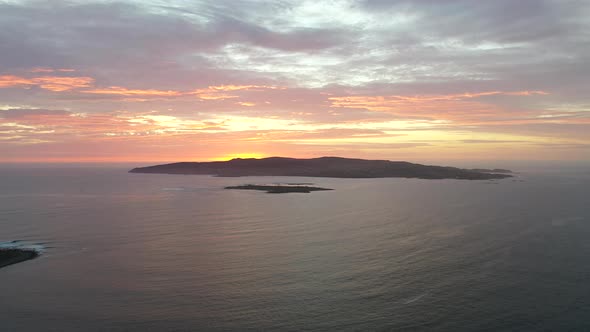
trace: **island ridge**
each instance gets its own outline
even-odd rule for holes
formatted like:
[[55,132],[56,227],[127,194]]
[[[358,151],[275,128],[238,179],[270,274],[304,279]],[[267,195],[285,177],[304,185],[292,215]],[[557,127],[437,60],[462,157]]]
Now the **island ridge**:
[[398,177],[405,178],[438,179],[483,180],[508,178],[510,171],[501,169],[464,169],[453,167],[423,165],[401,161],[375,160],[354,159],[337,157],[326,157],[307,159],[302,159],[278,157],[259,159],[234,159],[227,161],[199,162],[182,162],[144,167],[140,167],[130,170],[131,173],[184,174],[192,174],[211,175],[223,177],[258,176],[293,176],[316,177],[345,178],[383,178]]

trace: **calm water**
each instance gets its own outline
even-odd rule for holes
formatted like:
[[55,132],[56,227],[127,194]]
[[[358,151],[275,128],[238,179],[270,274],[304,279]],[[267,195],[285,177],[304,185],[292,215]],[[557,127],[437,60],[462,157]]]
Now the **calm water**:
[[[0,169],[0,241],[23,240],[25,244],[41,244],[46,248],[43,257],[0,270],[0,331],[174,331],[285,330],[333,331],[406,330],[490,331],[509,330],[590,330],[590,170],[525,172],[516,180],[492,182],[400,179],[220,178],[201,176],[127,174],[123,168],[26,168],[4,167]],[[222,190],[227,185],[274,182],[308,182],[337,190],[326,192],[272,195],[259,192]]]

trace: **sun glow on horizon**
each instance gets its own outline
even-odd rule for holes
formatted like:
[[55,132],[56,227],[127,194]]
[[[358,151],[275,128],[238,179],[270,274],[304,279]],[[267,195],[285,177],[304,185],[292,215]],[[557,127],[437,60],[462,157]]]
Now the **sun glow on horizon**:
[[254,158],[255,159],[259,159],[267,157],[267,156],[261,153],[255,153],[251,152],[253,153],[235,153],[227,154],[217,158],[211,159],[214,161],[226,161],[234,159],[250,159]]

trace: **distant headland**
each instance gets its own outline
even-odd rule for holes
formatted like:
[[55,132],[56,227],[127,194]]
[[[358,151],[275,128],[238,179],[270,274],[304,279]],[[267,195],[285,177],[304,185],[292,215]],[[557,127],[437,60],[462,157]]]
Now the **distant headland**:
[[307,159],[302,159],[278,157],[259,159],[234,159],[227,161],[201,162],[182,162],[144,167],[134,168],[128,172],[135,173],[180,174],[189,174],[212,175],[222,177],[260,176],[292,176],[342,178],[390,178],[394,177],[405,178],[436,179],[485,180],[508,178],[510,171],[502,169],[465,169],[449,167],[424,165],[400,161],[354,159],[335,157],[326,157]]

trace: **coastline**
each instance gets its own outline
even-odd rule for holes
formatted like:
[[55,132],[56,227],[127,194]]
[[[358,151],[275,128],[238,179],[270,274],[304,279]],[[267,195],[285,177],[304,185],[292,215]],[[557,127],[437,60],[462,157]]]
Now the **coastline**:
[[14,264],[37,258],[40,254],[36,251],[31,249],[7,248],[0,248],[0,268],[2,268]]

